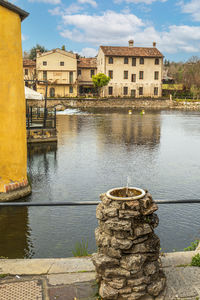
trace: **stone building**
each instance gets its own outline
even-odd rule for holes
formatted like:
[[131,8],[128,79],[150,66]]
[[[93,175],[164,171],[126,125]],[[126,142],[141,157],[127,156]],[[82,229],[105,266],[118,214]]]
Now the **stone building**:
[[97,74],[97,62],[96,58],[80,58],[79,57],[77,66],[78,68],[78,95],[94,95],[96,91],[95,91],[92,80],[92,76]]
[[0,156],[1,160],[0,167],[0,201],[5,201],[19,198],[30,193],[31,190],[27,178],[27,154],[26,131],[25,99],[23,75],[22,53],[21,34],[21,23],[28,15],[28,13],[16,6],[6,1],[0,0],[0,34],[2,42],[0,48],[0,84],[1,88],[0,109],[0,118],[1,122],[0,131]]
[[37,52],[36,63],[37,77],[38,81],[37,87],[37,91],[45,95],[45,89],[46,85],[43,81],[48,81],[48,86],[47,97],[73,97],[77,96],[77,56],[76,54],[59,49],[54,49],[43,53]]
[[24,78],[25,84],[28,88],[29,87],[36,89],[35,83],[30,81],[31,80],[35,80],[36,78],[36,62],[35,60],[27,59],[23,59],[23,64]]
[[155,41],[152,48],[138,47],[134,47],[134,41],[130,39],[128,47],[104,46],[100,46],[97,58],[97,73],[103,73],[110,77],[111,79],[108,85],[102,89],[102,96],[127,97],[131,97],[136,98],[141,97],[148,97],[157,98],[161,96],[162,92],[162,82],[163,60],[163,55],[156,47]]

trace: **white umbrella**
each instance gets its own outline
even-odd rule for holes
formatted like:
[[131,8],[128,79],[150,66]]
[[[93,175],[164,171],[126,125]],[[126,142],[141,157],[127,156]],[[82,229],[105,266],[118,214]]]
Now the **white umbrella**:
[[35,100],[44,100],[44,96],[41,94],[32,89],[25,86],[25,97],[26,99]]

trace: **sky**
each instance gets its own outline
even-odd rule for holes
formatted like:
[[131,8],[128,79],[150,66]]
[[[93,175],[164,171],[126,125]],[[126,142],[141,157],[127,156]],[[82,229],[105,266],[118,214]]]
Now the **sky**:
[[140,47],[152,47],[152,44],[155,40],[158,49],[162,52],[166,59],[173,61],[186,61],[193,56],[200,56],[200,0],[93,0],[11,0],[9,1],[30,13],[27,19],[22,22],[22,30],[23,50],[27,51],[37,44],[39,44],[50,50],[54,48],[61,48],[64,44],[66,49],[82,55],[86,57],[91,57],[96,55],[100,45],[115,46],[127,46],[130,39],[134,39],[134,45]]

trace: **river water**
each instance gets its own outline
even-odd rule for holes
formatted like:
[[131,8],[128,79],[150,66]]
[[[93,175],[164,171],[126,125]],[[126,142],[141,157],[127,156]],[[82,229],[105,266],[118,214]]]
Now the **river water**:
[[[200,199],[200,112],[172,111],[146,111],[145,115],[140,115],[140,111],[134,111],[130,116],[127,109],[109,109],[77,110],[69,109],[58,115],[58,145],[41,145],[30,148],[28,154],[28,171],[32,181],[33,194],[22,201],[46,202],[61,201],[99,201],[99,194],[111,188],[126,185],[128,179],[130,186],[135,186],[149,190],[154,199]],[[97,226],[95,212],[96,206],[88,207],[76,206],[78,207],[56,207],[0,208],[0,256],[12,258],[35,257],[66,257],[71,256],[76,242],[83,240],[88,241],[89,253],[96,250],[94,231]],[[200,204],[195,204],[159,205],[158,215],[161,221],[156,231],[160,238],[162,251],[168,251],[181,250],[196,239],[200,238]]]

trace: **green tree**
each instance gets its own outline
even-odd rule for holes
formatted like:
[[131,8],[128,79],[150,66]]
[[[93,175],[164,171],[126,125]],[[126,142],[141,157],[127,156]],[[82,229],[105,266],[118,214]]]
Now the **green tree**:
[[66,51],[65,45],[62,45],[61,50]]
[[45,47],[38,44],[36,44],[36,46],[31,48],[30,51],[30,53],[29,58],[34,60],[36,59],[36,55],[38,49],[41,53],[46,52],[49,50],[45,49]]
[[100,90],[101,92],[102,87],[106,86],[109,82],[110,81],[110,77],[109,77],[102,73],[98,73],[97,75],[93,75],[92,78],[93,83],[96,89],[97,89],[98,95],[99,96],[100,94]]

